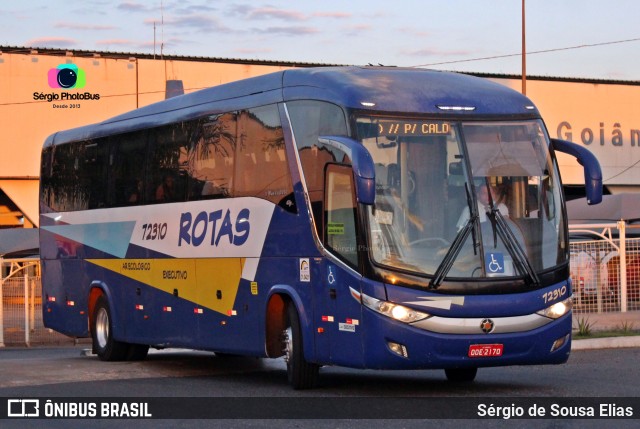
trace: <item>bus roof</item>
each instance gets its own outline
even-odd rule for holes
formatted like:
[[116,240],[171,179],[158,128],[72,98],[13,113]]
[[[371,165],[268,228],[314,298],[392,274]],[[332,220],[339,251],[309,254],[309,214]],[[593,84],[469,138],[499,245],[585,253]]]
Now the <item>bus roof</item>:
[[387,112],[416,112],[427,114],[466,116],[539,116],[538,112],[531,101],[519,93],[500,84],[485,79],[462,74],[411,68],[350,66],[290,69],[208,88],[152,104],[106,120],[100,123],[60,132],[49,137],[44,145],[56,144],[93,138],[161,125],[181,120],[193,119],[200,116],[284,101],[308,99],[329,101],[349,108]]
[[[471,115],[531,115],[532,110],[536,112],[531,101],[519,93],[500,84],[485,79],[463,74],[412,68],[380,67],[333,67],[325,68],[296,69],[285,71],[283,82],[283,92],[285,100],[312,98],[326,99],[351,108],[391,112],[416,112],[441,115],[448,113],[442,107],[473,107],[475,110],[458,110],[458,113],[467,113]],[[370,108],[361,103],[374,103]]]

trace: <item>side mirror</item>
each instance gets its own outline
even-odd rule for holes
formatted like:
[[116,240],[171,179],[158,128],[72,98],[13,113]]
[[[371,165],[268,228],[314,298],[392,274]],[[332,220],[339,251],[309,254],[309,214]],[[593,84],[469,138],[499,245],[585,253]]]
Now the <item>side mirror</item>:
[[345,153],[351,161],[355,182],[355,189],[357,202],[366,205],[373,205],[375,201],[376,190],[375,183],[375,169],[373,160],[369,152],[361,143],[346,137],[323,136],[318,138],[318,142],[322,145],[335,148]]
[[602,200],[602,174],[600,164],[594,155],[587,149],[577,144],[568,141],[557,139],[551,139],[552,145],[555,151],[566,153],[576,158],[579,163],[583,166],[584,170],[586,197],[588,205],[599,204]]

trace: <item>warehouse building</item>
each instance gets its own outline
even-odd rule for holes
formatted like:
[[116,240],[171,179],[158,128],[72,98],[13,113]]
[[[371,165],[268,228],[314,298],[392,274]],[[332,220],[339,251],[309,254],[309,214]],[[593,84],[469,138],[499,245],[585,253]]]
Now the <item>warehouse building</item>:
[[[130,110],[150,104],[171,96],[294,67],[328,66],[320,64],[173,56],[159,56],[140,54],[29,48],[0,46],[0,165],[0,228],[38,227],[38,196],[40,153],[44,139],[56,131],[98,122]],[[527,94],[541,111],[551,136],[573,141],[590,149],[600,160],[607,192],[640,192],[640,82],[528,77]],[[582,170],[571,157],[561,157],[560,161],[564,184],[569,194],[580,195],[583,181]],[[520,76],[481,75],[486,78],[520,90]],[[74,89],[66,90],[63,69],[77,70]]]

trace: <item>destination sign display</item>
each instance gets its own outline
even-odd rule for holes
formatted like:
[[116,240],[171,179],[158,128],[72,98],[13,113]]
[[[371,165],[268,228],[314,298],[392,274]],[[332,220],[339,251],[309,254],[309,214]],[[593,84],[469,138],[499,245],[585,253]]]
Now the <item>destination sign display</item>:
[[421,120],[385,120],[387,119],[377,121],[379,136],[441,136],[448,135],[450,131],[450,126],[449,122]]

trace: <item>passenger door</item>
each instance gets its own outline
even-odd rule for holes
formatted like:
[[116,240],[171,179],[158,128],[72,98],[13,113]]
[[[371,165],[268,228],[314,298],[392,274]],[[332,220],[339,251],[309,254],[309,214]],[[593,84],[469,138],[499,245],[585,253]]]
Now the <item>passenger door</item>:
[[352,167],[347,165],[327,164],[325,172],[325,197],[323,241],[326,248],[335,256],[335,260],[331,258],[324,258],[314,282],[316,301],[316,344],[318,355],[334,364],[357,366],[363,361],[361,326],[361,305],[352,295],[350,289],[360,291],[361,278],[357,271],[358,263],[357,219],[356,212],[357,208]]

